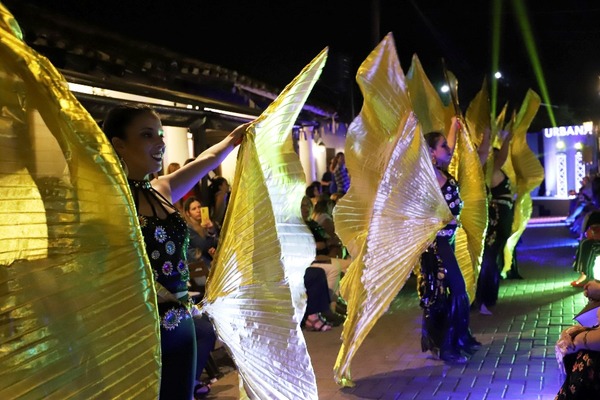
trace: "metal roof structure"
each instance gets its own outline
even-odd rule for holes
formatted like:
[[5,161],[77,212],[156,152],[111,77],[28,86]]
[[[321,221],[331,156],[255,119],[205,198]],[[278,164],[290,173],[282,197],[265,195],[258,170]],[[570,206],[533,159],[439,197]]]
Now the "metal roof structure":
[[[97,121],[101,120],[111,106],[124,101],[120,94],[127,94],[154,106],[166,125],[185,126],[201,123],[208,129],[228,130],[251,117],[258,116],[282,90],[220,66],[209,64],[148,43],[138,42],[49,12],[38,6],[16,2],[10,9],[22,29],[26,43],[50,60],[72,86],[72,90],[80,102]],[[336,116],[335,111],[315,104],[306,104],[297,122],[299,126],[311,125],[317,126],[323,121],[331,122]]]

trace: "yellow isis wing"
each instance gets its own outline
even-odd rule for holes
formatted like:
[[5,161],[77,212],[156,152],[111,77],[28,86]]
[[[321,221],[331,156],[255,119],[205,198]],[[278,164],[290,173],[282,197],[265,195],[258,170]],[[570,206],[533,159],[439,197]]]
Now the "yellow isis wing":
[[220,244],[207,283],[203,307],[212,320],[220,337],[233,357],[239,372],[241,397],[255,399],[318,399],[316,380],[304,338],[299,323],[305,308],[304,272],[315,256],[316,248],[313,236],[300,216],[300,206],[305,186],[305,178],[299,159],[292,147],[291,130],[327,59],[326,48],[285,88],[279,96],[251,126],[240,148],[232,191],[224,222]]
[[341,293],[348,303],[348,316],[343,327],[342,343],[334,368],[334,376],[337,383],[343,386],[353,386],[350,369],[352,359],[369,332],[405,283],[410,273],[418,262],[421,254],[433,240],[436,234],[452,217],[440,191],[427,148],[407,95],[405,78],[399,63],[393,38],[390,32],[365,60],[358,70],[357,79],[365,100],[360,114],[349,127],[345,150],[348,169],[352,177],[352,184],[347,194],[339,201],[334,210],[334,220],[339,236],[348,247],[353,260],[341,282]]
[[465,113],[465,120],[470,138],[474,146],[478,148],[481,146],[483,138],[483,134],[486,129],[490,129],[490,124],[491,106],[488,88],[487,79],[484,78],[482,86],[480,90],[469,104]]
[[[468,126],[462,126],[457,133],[456,143],[453,156],[448,170],[459,181],[460,195],[464,205],[460,215],[460,225],[456,232],[455,254],[462,273],[470,300],[474,301],[478,273],[482,258],[484,237],[487,227],[487,194],[485,186],[485,176],[478,153],[471,139],[474,135],[468,131]],[[451,90],[457,91],[458,83],[456,77],[451,71],[446,71],[447,76]],[[454,92],[454,97],[458,98],[458,93]],[[475,113],[472,107],[470,115]],[[485,94],[480,97],[485,100]],[[451,120],[450,115],[446,121]]]
[[543,167],[538,159],[528,146],[526,138],[527,131],[541,104],[540,96],[532,90],[528,90],[522,105],[513,125],[514,135],[510,147],[510,159],[516,178],[513,184],[516,189],[517,196],[515,201],[514,216],[511,235],[504,249],[504,257],[505,261],[503,272],[508,271],[512,263],[514,248],[525,229],[532,213],[532,206],[531,191],[542,183],[544,176],[544,171]]
[[[495,119],[491,116],[491,132],[490,143],[492,144],[492,148],[500,149],[502,145],[502,141],[498,134],[500,130],[504,129],[504,130],[508,131],[512,130],[512,122],[504,126],[504,123],[508,106],[506,103],[499,114]],[[487,187],[491,187],[492,183],[492,177],[494,169],[494,159],[495,155],[492,150],[489,155],[484,167],[485,180]],[[509,156],[501,168],[508,177],[511,182],[515,182],[514,171],[510,162],[510,158]]]
[[450,103],[444,107],[444,116],[445,126],[443,132],[449,132],[452,122],[451,120],[453,116],[457,116],[464,120],[462,113],[460,109],[458,98],[458,80],[454,74],[450,71],[446,69],[445,64],[443,69],[446,82],[449,88],[450,99]]
[[502,140],[499,135],[499,131],[503,129],[509,131],[512,127],[512,123],[515,117],[514,114],[511,120],[507,123],[505,123],[508,107],[508,103],[505,103],[501,111],[495,119],[495,121],[492,116],[492,135],[491,142],[494,148],[500,148],[502,144]]
[[412,63],[406,75],[406,83],[410,97],[412,108],[418,119],[423,133],[437,131],[445,134],[446,130],[448,108],[443,103],[436,89],[431,83],[424,70],[417,55],[415,53],[412,58]]
[[[501,168],[510,181],[511,189],[511,194],[516,195],[516,190],[517,177],[515,169],[513,164],[512,157],[512,149],[513,148],[509,147],[509,153],[507,158],[504,164]],[[503,130],[507,132],[511,132],[514,130],[516,118],[516,113],[514,110],[509,120],[504,124]],[[506,115],[499,115],[497,121],[498,119],[498,130],[502,125],[499,124],[504,121]],[[497,143],[501,146],[502,142],[498,134],[495,135]]]
[[152,276],[128,185],[115,153],[96,123],[69,91],[63,76],[43,57],[30,48],[20,39],[18,25],[8,10],[0,4],[0,147],[0,316],[0,399],[25,398],[63,399],[68,398],[157,398],[160,375],[160,345],[158,320]]
[[449,172],[458,179],[460,190],[460,195],[464,205],[460,215],[460,226],[456,233],[455,252],[457,260],[465,281],[467,292],[471,301],[474,301],[478,272],[482,261],[484,239],[488,221],[487,202],[487,196],[484,172],[477,152],[466,129],[462,127],[457,134],[457,141]]

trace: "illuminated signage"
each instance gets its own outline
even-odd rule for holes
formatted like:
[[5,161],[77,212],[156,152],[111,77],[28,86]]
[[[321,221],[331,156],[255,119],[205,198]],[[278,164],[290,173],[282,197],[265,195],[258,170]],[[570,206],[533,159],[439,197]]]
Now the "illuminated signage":
[[547,128],[544,129],[544,136],[547,138],[569,136],[584,136],[593,134],[593,124],[586,122],[581,125],[573,126],[566,126]]

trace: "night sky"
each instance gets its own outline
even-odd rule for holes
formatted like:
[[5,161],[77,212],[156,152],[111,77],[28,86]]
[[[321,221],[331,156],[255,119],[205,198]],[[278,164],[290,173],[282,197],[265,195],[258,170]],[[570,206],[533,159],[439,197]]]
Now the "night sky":
[[[458,78],[461,105],[466,106],[480,88],[485,76],[491,73],[491,0],[485,0],[320,0],[287,1],[181,0],[162,1],[114,0],[93,1],[83,0],[10,0],[3,3],[10,9],[10,4],[16,1],[34,3],[73,18],[140,40],[158,45],[208,63],[216,64],[281,88],[291,81],[302,68],[325,47],[329,45],[329,58],[320,83],[320,90],[342,98],[357,89],[353,80],[358,66],[384,35],[392,31],[404,72],[409,70],[412,54],[417,54],[433,84],[442,84],[442,58]],[[599,78],[600,72],[600,2],[579,0],[561,1],[520,0],[526,9],[553,108],[560,126],[575,124],[591,119],[600,122]],[[503,0],[500,60],[500,70],[505,74],[499,85],[499,105],[509,102],[509,107],[517,108],[529,87],[541,95],[511,0]]]

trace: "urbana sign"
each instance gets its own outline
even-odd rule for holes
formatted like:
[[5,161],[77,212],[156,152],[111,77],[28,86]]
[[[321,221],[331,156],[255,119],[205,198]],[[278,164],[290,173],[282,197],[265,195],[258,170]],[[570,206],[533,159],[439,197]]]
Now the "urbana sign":
[[593,134],[593,122],[586,122],[581,125],[573,126],[566,126],[547,128],[544,129],[544,136],[547,138],[569,136],[584,136]]

